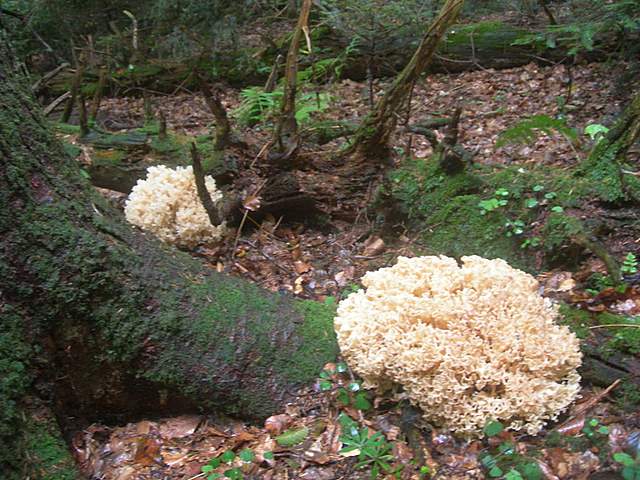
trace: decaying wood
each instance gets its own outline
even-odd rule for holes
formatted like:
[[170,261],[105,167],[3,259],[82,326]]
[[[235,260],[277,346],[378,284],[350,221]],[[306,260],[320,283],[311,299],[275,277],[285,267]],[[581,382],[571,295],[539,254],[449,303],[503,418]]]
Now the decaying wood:
[[70,64],[66,62],[63,63],[44,75],[33,84],[31,88],[34,93],[37,93],[43,85],[46,85],[48,81],[52,79],[62,71],[70,66]]
[[280,64],[282,60],[282,55],[278,54],[276,57],[269,76],[265,84],[264,89],[265,93],[270,93],[274,91],[277,83],[278,77],[278,73],[280,68]]
[[208,216],[210,221],[213,226],[219,226],[222,222],[220,218],[219,213],[206,187],[205,176],[197,148],[195,143],[191,143],[191,152],[193,171],[198,196]]
[[388,148],[389,139],[395,128],[397,121],[397,113],[406,100],[413,84],[425,70],[435,53],[439,43],[449,27],[453,24],[465,0],[447,0],[436,19],[430,25],[413,57],[398,76],[384,95],[377,103],[374,109],[363,121],[355,136],[354,142],[348,153],[376,162],[388,157]]
[[216,124],[214,146],[214,151],[222,151],[229,145],[231,137],[231,128],[225,107],[224,106],[217,95],[214,95],[206,81],[196,72],[195,75],[200,89],[207,105],[214,116]]
[[45,116],[47,116],[51,114],[60,104],[71,97],[71,92],[65,92],[54,100],[46,107],[44,108],[43,112]]

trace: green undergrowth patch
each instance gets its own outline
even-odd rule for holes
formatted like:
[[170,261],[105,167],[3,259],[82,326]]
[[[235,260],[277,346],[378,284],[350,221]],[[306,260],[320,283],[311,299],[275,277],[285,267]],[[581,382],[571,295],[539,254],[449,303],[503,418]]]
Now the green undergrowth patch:
[[534,269],[535,251],[542,251],[552,262],[554,253],[571,243],[572,228],[560,228],[560,223],[571,226],[575,223],[566,211],[580,206],[590,191],[585,181],[564,170],[547,167],[524,168],[513,165],[497,169],[479,167],[451,175],[446,174],[435,163],[428,160],[411,160],[390,174],[391,195],[414,228],[420,230],[423,243],[432,253],[459,257],[463,255],[479,255],[489,258],[502,258],[519,268],[530,271]]
[[[591,312],[562,303],[559,310],[561,324],[568,326],[577,336],[582,341],[583,353],[587,356],[593,355],[606,361],[612,357],[631,356],[637,356],[640,351],[640,328],[630,327],[620,327],[619,325],[640,325],[640,317],[629,317],[608,312]],[[614,399],[619,407],[628,411],[636,409],[640,402],[640,387],[629,378],[623,378],[622,383],[613,392]],[[609,384],[612,380],[606,371],[601,371],[600,367],[585,359],[584,368],[593,369],[584,376]],[[610,324],[610,327],[598,328],[591,331],[591,327],[601,326]],[[597,331],[597,337],[594,336]]]
[[48,419],[30,419],[25,426],[24,436],[26,449],[29,453],[26,469],[29,473],[28,477],[37,480],[75,480],[81,478],[77,470],[68,448],[61,436],[55,420]]

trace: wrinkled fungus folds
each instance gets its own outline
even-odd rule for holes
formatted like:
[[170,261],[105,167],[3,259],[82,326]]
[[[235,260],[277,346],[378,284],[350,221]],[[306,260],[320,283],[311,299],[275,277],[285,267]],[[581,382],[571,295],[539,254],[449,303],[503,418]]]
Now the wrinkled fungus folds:
[[400,383],[411,401],[422,409],[426,420],[466,436],[480,435],[487,421],[500,420],[514,430],[523,430],[530,434],[536,434],[548,420],[555,419],[578,395],[580,378],[576,370],[582,361],[578,339],[565,327],[556,324],[557,308],[539,294],[537,281],[530,275],[511,267],[503,260],[489,260],[476,256],[463,257],[461,266],[453,258],[430,256],[414,258],[401,257],[395,266],[368,273],[361,280],[366,289],[352,294],[339,305],[335,325],[342,354],[357,373],[364,378],[366,386],[384,389]]
[[[125,205],[125,214],[127,221],[154,234],[163,241],[183,247],[191,248],[201,243],[206,243],[220,239],[224,232],[224,225],[216,226],[211,225],[209,218],[198,197],[192,167],[178,167],[174,169],[162,165],[149,167],[147,171],[147,178],[139,181],[132,191]],[[215,180],[208,175],[205,179],[206,186],[213,202],[220,200],[223,194],[216,188]]]

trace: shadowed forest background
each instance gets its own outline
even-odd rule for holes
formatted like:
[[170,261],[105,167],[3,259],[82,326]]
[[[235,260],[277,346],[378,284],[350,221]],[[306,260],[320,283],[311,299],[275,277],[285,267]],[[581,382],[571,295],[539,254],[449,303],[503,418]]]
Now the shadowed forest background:
[[[141,1],[0,0],[0,461],[1,479],[240,479],[473,478],[540,479],[640,479],[640,266],[640,143],[640,5],[637,0],[347,0]],[[510,428],[509,422],[489,417],[479,435],[464,438],[426,419],[399,384],[386,391],[366,389],[356,366],[342,358],[334,326],[337,304],[361,288],[364,273],[395,265],[399,257],[431,256],[499,258],[537,278],[540,293],[560,307],[558,321],[579,338],[582,357],[580,399],[534,436]],[[184,191],[170,216],[161,201]]]

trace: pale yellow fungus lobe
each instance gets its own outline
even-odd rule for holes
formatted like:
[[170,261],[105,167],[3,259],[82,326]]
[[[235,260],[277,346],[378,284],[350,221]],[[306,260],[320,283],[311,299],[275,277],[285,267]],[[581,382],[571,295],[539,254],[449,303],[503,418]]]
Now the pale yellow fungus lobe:
[[[221,239],[225,229],[224,225],[212,226],[208,216],[198,197],[192,167],[178,167],[174,169],[162,165],[148,167],[146,180],[139,180],[129,196],[125,206],[125,216],[129,222],[155,235],[163,241],[182,247],[191,248],[199,244],[212,242]],[[208,175],[205,180],[207,189],[214,203],[222,198],[222,194],[216,187],[215,180]]]
[[366,289],[353,293],[339,304],[335,325],[342,354],[355,371],[365,379],[365,386],[385,389],[394,384],[400,384],[411,401],[421,408],[427,421],[466,436],[481,436],[483,427],[491,420],[501,421],[511,429],[536,434],[548,420],[554,419],[574,401],[580,389],[577,367],[582,363],[579,342],[567,327],[556,325],[557,307],[538,293],[538,284],[532,276],[511,267],[503,260],[490,260],[475,256],[463,257],[460,265],[453,259],[441,255],[413,258],[400,257],[395,266],[368,273],[361,280]]

